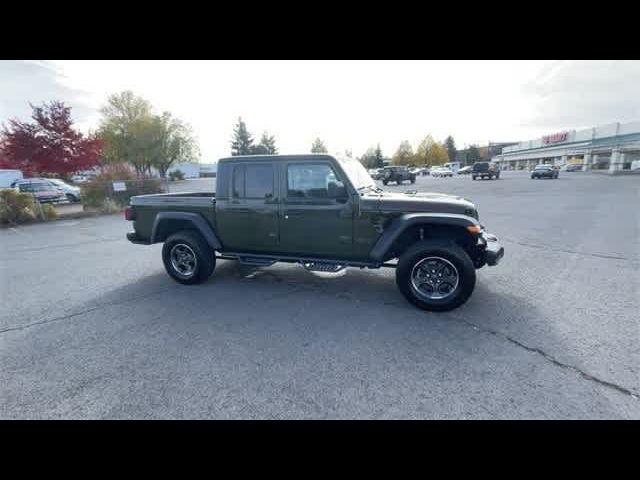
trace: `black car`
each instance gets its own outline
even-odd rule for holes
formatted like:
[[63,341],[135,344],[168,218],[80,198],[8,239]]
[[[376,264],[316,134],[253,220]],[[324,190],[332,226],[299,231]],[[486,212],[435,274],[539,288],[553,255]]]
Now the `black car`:
[[410,181],[412,184],[415,183],[416,175],[410,171],[408,167],[404,166],[389,166],[384,168],[382,179],[383,184],[386,185],[390,182],[395,182],[399,185],[406,180]]
[[538,179],[543,178],[558,179],[558,169],[554,168],[553,166],[549,165],[541,164],[543,165],[537,165],[531,173],[531,179]]
[[478,178],[499,179],[500,175],[500,171],[496,163],[489,162],[474,162],[471,173],[472,180],[476,180]]

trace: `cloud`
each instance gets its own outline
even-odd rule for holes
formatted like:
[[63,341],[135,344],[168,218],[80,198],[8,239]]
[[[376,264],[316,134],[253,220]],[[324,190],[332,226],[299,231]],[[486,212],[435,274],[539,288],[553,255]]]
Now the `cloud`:
[[43,61],[27,61],[1,60],[0,65],[0,123],[12,118],[18,118],[25,121],[30,117],[32,112],[29,102],[35,105],[54,100],[60,100],[72,108],[72,117],[75,123],[85,121],[95,114],[95,111],[86,100],[87,92],[74,88],[63,83],[64,78],[58,70],[51,63]]
[[533,105],[531,114],[523,120],[522,125],[530,127],[544,127],[548,129],[565,128],[581,128],[616,122],[634,121],[640,119],[640,62],[636,61],[610,60],[608,61],[563,61],[553,62],[545,66],[534,79],[523,85],[523,93]]

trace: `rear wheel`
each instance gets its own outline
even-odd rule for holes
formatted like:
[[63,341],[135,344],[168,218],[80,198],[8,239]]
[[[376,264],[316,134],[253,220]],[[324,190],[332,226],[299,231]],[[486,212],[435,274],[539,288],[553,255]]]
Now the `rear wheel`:
[[167,238],[164,243],[162,251],[162,256],[164,265],[167,272],[173,279],[182,284],[195,284],[203,282],[207,280],[214,270],[216,261],[214,252],[200,234],[194,231],[184,230],[175,233]]
[[396,282],[403,295],[412,303],[421,309],[433,311],[446,311],[454,309],[466,302],[474,290],[476,278],[474,265],[469,256],[459,245],[443,240],[430,240],[416,243],[412,246],[400,257],[396,271]]

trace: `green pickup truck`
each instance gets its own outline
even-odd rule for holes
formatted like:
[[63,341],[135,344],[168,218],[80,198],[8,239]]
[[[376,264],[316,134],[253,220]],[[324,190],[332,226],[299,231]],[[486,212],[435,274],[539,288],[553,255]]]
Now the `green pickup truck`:
[[436,193],[388,192],[380,188],[357,160],[316,154],[312,155],[268,155],[238,156],[221,159],[218,164],[216,193],[183,193],[133,196],[124,217],[133,223],[133,231],[126,235],[131,242],[145,245],[163,242],[162,258],[168,274],[182,284],[193,284],[205,281],[213,272],[217,259],[237,260],[243,264],[262,267],[279,262],[297,262],[310,271],[336,272],[348,267],[372,268],[395,267],[397,286],[408,300],[422,309],[436,311],[450,310],[464,303],[472,293],[476,279],[475,270],[485,265],[497,265],[505,252],[495,236],[484,231],[474,203],[460,197]]

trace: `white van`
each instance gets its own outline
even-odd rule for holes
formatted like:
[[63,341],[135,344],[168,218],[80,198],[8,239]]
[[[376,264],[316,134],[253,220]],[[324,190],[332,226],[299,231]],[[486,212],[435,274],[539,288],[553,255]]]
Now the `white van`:
[[21,170],[0,169],[0,188],[10,188],[15,181],[23,179],[23,174]]

